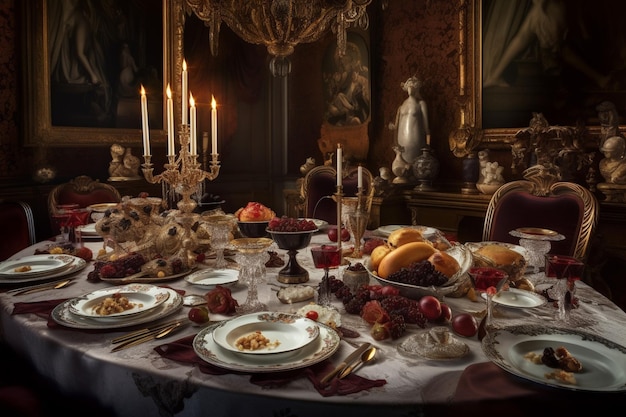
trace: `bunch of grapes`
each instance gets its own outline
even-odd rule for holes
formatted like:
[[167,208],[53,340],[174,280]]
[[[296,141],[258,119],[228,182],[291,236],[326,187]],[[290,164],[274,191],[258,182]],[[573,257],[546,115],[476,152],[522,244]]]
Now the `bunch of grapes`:
[[283,232],[289,232],[312,231],[318,229],[313,221],[301,218],[292,218],[284,215],[281,217],[275,217],[270,220],[268,224],[268,228],[270,231]]
[[444,284],[448,281],[447,277],[435,269],[434,265],[426,259],[422,261],[416,262],[389,275],[387,279],[391,281],[418,286],[440,286]]

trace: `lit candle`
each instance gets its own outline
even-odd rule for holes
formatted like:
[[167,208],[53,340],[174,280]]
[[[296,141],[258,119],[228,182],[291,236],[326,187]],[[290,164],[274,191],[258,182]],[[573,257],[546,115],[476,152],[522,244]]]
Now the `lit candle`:
[[340,144],[338,144],[337,153],[337,186],[342,186],[342,149]]
[[182,100],[182,124],[188,124],[188,78],[187,65],[185,60],[183,60],[182,69],[182,92],[181,90],[182,97],[181,102]]
[[197,142],[196,109],[195,102],[192,94],[190,91],[189,95],[190,97],[189,101],[190,105],[190,143],[189,141],[190,153],[192,155],[197,155]]
[[173,108],[172,93],[168,82],[166,91],[167,97],[167,123],[168,145],[168,155],[175,155],[174,131]]
[[212,109],[211,114],[211,119],[212,139],[212,154],[217,154],[217,108],[216,110],[217,105],[214,96],[212,96],[212,100],[211,105]]
[[362,189],[363,185],[363,170],[362,166],[359,165],[358,168],[358,181],[357,185],[359,189]]
[[144,155],[150,155],[149,125],[148,119],[147,100],[145,89],[143,85],[141,85],[141,107],[142,123],[143,141]]

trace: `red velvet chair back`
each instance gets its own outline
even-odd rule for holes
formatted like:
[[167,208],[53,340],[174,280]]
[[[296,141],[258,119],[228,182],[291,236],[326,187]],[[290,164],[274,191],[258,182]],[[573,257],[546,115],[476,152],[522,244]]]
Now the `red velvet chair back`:
[[537,187],[535,183],[525,180],[519,180],[505,184],[496,191],[492,197],[487,210],[483,232],[483,241],[496,241],[519,244],[519,238],[513,236],[508,232],[521,227],[533,227],[553,230],[565,236],[564,240],[551,242],[551,252],[561,254],[573,256],[584,259],[587,253],[587,248],[597,221],[598,211],[596,198],[590,191],[580,185],[568,182],[555,182],[545,191]]
[[0,201],[0,261],[4,261],[19,251],[28,247],[36,242],[36,237],[34,219],[32,209],[26,202]]
[[[337,208],[334,196],[337,190],[336,170],[332,167],[328,166],[319,166],[314,168],[306,174],[302,186],[301,194],[304,200],[304,209],[305,217],[314,218],[327,221],[330,224],[337,224]],[[358,189],[358,170],[356,169],[349,170],[342,180],[343,190],[344,196],[356,196]],[[373,189],[373,179],[371,174],[368,169],[363,168],[363,185],[365,196],[370,196]],[[368,198],[368,204],[371,204],[371,198]]]

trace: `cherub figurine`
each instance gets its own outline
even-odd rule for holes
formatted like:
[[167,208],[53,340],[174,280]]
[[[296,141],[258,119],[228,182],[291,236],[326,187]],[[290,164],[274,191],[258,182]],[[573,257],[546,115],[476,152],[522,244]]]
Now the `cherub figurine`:
[[116,178],[131,179],[140,179],[138,172],[140,165],[140,161],[136,156],[132,155],[132,148],[125,148],[118,144],[112,144],[110,150],[112,160],[109,165],[109,171],[110,179],[113,180]]

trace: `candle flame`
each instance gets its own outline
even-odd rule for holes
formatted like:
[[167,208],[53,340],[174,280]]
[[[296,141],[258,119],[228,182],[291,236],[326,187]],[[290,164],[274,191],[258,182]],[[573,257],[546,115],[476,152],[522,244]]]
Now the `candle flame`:
[[195,106],[195,101],[191,92],[190,91],[190,96],[189,101],[191,107]]
[[187,67],[186,60],[183,60],[182,67],[183,71],[186,71],[187,69]]
[[145,89],[143,85],[141,85],[140,94],[143,96],[147,95],[146,94],[146,93]]
[[166,94],[168,99],[171,99],[172,98],[172,94],[169,83],[168,84],[166,90]]
[[212,109],[216,109],[216,101],[214,97],[215,96],[212,96],[212,100],[211,105]]

